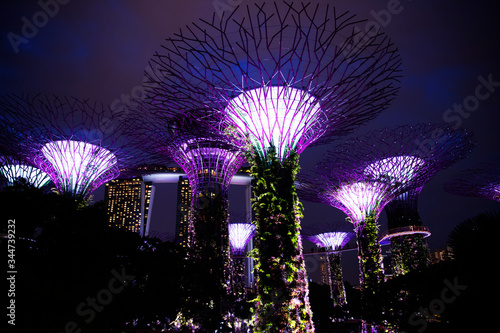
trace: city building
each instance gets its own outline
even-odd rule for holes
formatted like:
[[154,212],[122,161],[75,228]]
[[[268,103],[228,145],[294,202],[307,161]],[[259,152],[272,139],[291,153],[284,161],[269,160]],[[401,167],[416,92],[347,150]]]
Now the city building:
[[133,232],[141,233],[141,227],[147,219],[148,212],[150,207],[150,202],[152,186],[152,182],[144,182],[140,177],[128,179],[115,179],[106,183],[105,192],[105,199],[109,225],[111,227],[123,228]]
[[191,199],[191,191],[190,187],[189,180],[186,176],[179,176],[178,186],[177,191],[177,210],[176,215],[175,238],[175,242],[183,247],[187,247],[188,241],[188,233],[190,213]]

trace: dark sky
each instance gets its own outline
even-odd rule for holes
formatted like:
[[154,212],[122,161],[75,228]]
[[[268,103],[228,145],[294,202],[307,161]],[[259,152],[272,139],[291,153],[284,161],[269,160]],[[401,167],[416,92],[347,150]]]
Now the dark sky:
[[[469,158],[438,174],[425,186],[420,197],[419,208],[424,225],[430,226],[433,235],[427,240],[432,250],[444,246],[450,230],[458,223],[483,211],[499,209],[498,203],[490,200],[457,196],[444,192],[442,185],[457,171],[500,155],[500,143],[498,129],[500,117],[500,11],[493,1],[419,0],[385,1],[326,1],[341,11],[348,10],[370,21],[378,21],[399,48],[403,63],[403,75],[400,93],[389,108],[377,118],[359,129],[358,134],[373,129],[422,122],[439,122],[447,119],[458,127],[473,131],[477,136],[478,146]],[[53,6],[56,0],[45,0],[49,14],[45,14],[37,0],[26,1],[3,1],[0,5],[0,94],[23,92],[40,92],[83,97],[117,105],[129,96],[138,93],[147,62],[165,38],[185,25],[202,17],[208,18],[215,10],[250,4],[250,0],[148,0],[144,1],[110,0],[89,1],[71,0],[57,8]],[[304,225],[345,219],[343,213],[333,208],[305,202]],[[301,157],[301,168],[306,171],[321,159],[323,153],[329,146],[307,148]],[[473,100],[478,90],[485,95],[469,114],[460,115],[447,110],[459,104]],[[26,36],[23,43],[16,46],[9,38],[23,38],[23,30]],[[492,82],[488,91],[478,87],[484,80]],[[385,213],[380,218],[381,230],[385,230]],[[39,26],[34,31],[27,26],[35,21]],[[355,260],[355,255],[348,255],[346,260]],[[347,276],[355,279],[355,270]]]

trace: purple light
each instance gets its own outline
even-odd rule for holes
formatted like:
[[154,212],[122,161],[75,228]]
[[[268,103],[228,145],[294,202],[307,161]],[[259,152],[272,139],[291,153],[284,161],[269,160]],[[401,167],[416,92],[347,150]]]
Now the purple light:
[[468,169],[463,170],[460,172],[448,182],[444,186],[446,191],[455,194],[468,196],[479,197],[495,200],[500,202],[500,158],[497,158],[486,162],[480,163]]
[[69,140],[61,140],[47,143],[42,147],[41,152],[43,156],[40,167],[49,175],[56,186],[60,191],[85,196],[102,184],[116,177],[119,172],[116,166],[117,160],[114,154],[105,148],[84,142]]
[[365,169],[365,174],[377,178],[375,179],[386,178],[393,183],[397,183],[404,184],[410,182],[418,171],[421,168],[425,165],[425,161],[418,157],[407,155],[398,156],[385,158],[371,164]]
[[271,146],[276,148],[276,156],[283,161],[287,157],[289,152],[297,149],[299,154],[307,145],[298,146],[299,141],[304,135],[309,134],[312,128],[316,127],[318,122],[323,115],[318,101],[306,91],[290,87],[278,86],[266,86],[246,91],[229,101],[225,111],[243,137],[249,134],[253,147],[264,157]]
[[247,223],[230,223],[229,226],[229,237],[231,248],[233,254],[242,254],[246,246],[250,239],[254,236],[256,228],[255,225]]
[[377,218],[385,205],[389,191],[388,190],[389,185],[379,182],[355,182],[357,183],[346,184],[342,185],[335,191],[330,194],[333,199],[341,203],[344,209],[341,209],[352,218],[353,223],[359,223],[369,216],[374,216]]
[[418,234],[422,235],[425,238],[430,236],[431,234],[428,227],[424,226],[405,226],[407,227],[402,227],[389,230],[381,234],[379,242],[381,245],[385,245],[390,244],[389,239],[396,237]]
[[331,250],[338,250],[342,248],[350,240],[352,233],[346,232],[328,232],[310,236],[309,235],[308,239],[313,242],[320,247],[324,247]]
[[217,147],[221,143],[217,141],[213,141],[201,138],[197,138],[188,142],[175,147],[170,147],[174,159],[183,169],[186,173],[190,182],[192,189],[192,196],[196,195],[197,190],[200,186],[203,187],[211,183],[221,185],[224,192],[228,190],[231,180],[234,175],[245,161],[245,158],[242,151],[236,150],[233,146],[233,150]]

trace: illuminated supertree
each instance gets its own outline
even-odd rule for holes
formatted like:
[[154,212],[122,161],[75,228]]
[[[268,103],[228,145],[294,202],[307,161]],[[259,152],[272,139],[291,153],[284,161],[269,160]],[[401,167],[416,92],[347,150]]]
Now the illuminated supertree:
[[[387,243],[390,239],[393,274],[402,275],[410,271],[426,267],[429,261],[427,245],[423,238],[430,236],[428,227],[423,226],[418,211],[418,197],[425,183],[437,172],[468,156],[475,144],[472,135],[464,130],[454,130],[446,124],[419,124],[414,126],[404,126],[391,130],[387,129],[380,132],[376,131],[368,134],[354,143],[354,149],[359,150],[365,149],[361,153],[369,163],[364,172],[375,178],[384,178],[393,183],[399,183],[411,189],[394,198],[385,208],[388,221],[388,230],[381,235],[380,242]],[[369,142],[371,147],[362,143]]]
[[14,157],[10,156],[0,156],[0,173],[6,178],[9,185],[12,185],[17,178],[24,178],[30,184],[36,187],[40,188],[46,185],[50,182],[50,177],[46,173],[39,169],[31,165],[29,165],[27,161],[23,161]]
[[251,147],[252,172],[255,179],[254,193],[256,214],[255,252],[258,296],[256,300],[257,311],[254,317],[255,332],[314,331],[308,297],[308,289],[300,233],[301,206],[295,193],[294,180],[299,168],[298,156],[308,145],[328,142],[331,138],[373,118],[386,107],[395,94],[400,60],[396,49],[385,35],[377,31],[355,33],[354,25],[362,22],[349,13],[338,14],[333,8],[301,3],[291,4],[284,2],[267,5],[252,5],[241,7],[222,19],[202,20],[189,26],[164,42],[162,53],[157,53],[152,60],[153,70],[147,74],[150,80],[146,88],[149,101],[154,105],[181,112],[201,111],[209,121],[217,119],[237,135],[247,140]]
[[306,236],[308,240],[316,244],[318,247],[325,248],[327,252],[328,274],[330,289],[330,295],[333,301],[334,306],[342,306],[347,303],[344,286],[341,262],[341,255],[340,250],[356,235],[352,232],[346,231],[346,228],[341,228],[341,223],[335,223],[328,226],[329,227],[324,226],[325,231]]
[[248,223],[229,223],[229,238],[233,259],[234,271],[233,278],[234,292],[240,297],[245,294],[245,289],[244,274],[245,262],[247,258],[245,255],[245,250],[246,246],[255,233],[255,225]]
[[495,200],[500,202],[500,158],[495,159],[488,162],[480,163],[468,169],[466,169],[458,173],[448,182],[444,186],[447,192],[460,195],[485,198]]
[[[186,305],[180,310],[176,325],[198,327],[205,329],[219,329],[221,323],[228,324],[228,298],[232,288],[231,277],[232,260],[231,262],[228,223],[228,192],[231,180],[246,160],[243,152],[235,140],[231,140],[225,136],[209,132],[192,117],[180,115],[173,115],[157,110],[141,110],[132,124],[135,137],[141,142],[148,139],[150,148],[160,155],[166,161],[172,159],[183,169],[189,180],[191,191],[191,204],[188,237],[189,256],[186,261],[191,270],[192,283],[188,284],[186,294]],[[204,286],[208,286],[208,290],[198,290],[200,276],[204,281]],[[139,106],[148,108],[147,103]]]
[[[434,173],[458,160],[467,156],[474,145],[470,134],[463,130],[454,130],[444,125],[419,124],[414,126],[402,126],[395,129],[385,129],[381,131],[374,131],[358,138],[349,139],[327,153],[326,158],[318,164],[316,175],[301,182],[300,189],[304,198],[325,203],[343,210],[354,225],[357,234],[361,276],[361,283],[368,308],[373,304],[369,298],[377,293],[379,283],[383,280],[384,275],[379,241],[377,220],[383,208],[393,200],[397,198],[395,205],[404,206],[404,202],[413,203],[415,195]],[[420,235],[421,239],[428,234],[428,229],[421,227],[413,216],[419,212],[414,211],[406,217],[401,216],[397,217],[391,216],[390,228],[395,224],[395,229],[389,233],[390,238]],[[403,257],[410,256],[401,261],[409,263],[419,256],[426,258],[426,254],[400,251]]]
[[123,133],[123,127],[120,122],[120,115],[103,105],[70,97],[62,97],[43,95],[37,95],[33,97],[26,95],[8,95],[0,98],[0,108],[9,122],[12,131],[17,132],[15,142],[20,151],[17,155],[48,175],[60,193],[70,196],[78,201],[85,201],[97,187],[119,175],[120,169],[131,165],[143,158],[136,149],[128,145]]
[[21,137],[14,127],[13,123],[14,119],[10,114],[2,113],[0,116],[0,175],[4,175],[7,185],[13,185],[14,181],[19,178],[23,178],[30,184],[36,187],[40,188],[46,185],[50,182],[50,179],[46,173],[35,167],[22,155],[20,144]]

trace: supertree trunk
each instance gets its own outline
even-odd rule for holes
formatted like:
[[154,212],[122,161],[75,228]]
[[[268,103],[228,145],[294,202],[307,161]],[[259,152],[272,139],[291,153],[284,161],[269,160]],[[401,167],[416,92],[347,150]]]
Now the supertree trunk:
[[378,225],[375,218],[371,217],[367,217],[361,225],[356,228],[358,244],[358,255],[361,275],[360,282],[362,290],[363,309],[363,318],[369,322],[376,323],[380,323],[382,319],[379,303],[379,297],[380,285],[384,280],[384,273],[382,259],[381,248],[378,242]]
[[[423,269],[429,265],[429,250],[422,234],[412,234],[390,238],[391,254],[392,254],[391,263],[394,275],[398,276],[403,275],[411,271]],[[386,210],[388,221],[388,230],[413,226],[421,226],[422,222],[418,210],[418,198],[421,188],[405,193],[387,205]]]
[[393,269],[393,274],[397,276],[406,274],[406,273],[423,269],[429,266],[429,250],[422,234],[415,234],[414,235],[410,235],[395,237],[391,238],[391,251],[392,257],[391,262]]
[[243,299],[246,295],[245,282],[245,263],[246,257],[239,257],[237,258],[233,258],[233,271],[232,275],[233,291],[234,295],[239,299]]
[[230,314],[232,301],[230,298],[232,261],[230,255],[228,231],[228,204],[227,193],[223,190],[221,184],[211,183],[210,185],[193,191],[191,207],[191,218],[189,230],[189,258],[188,263],[192,279],[187,283],[186,298],[186,304],[182,312],[187,321],[192,321],[191,327],[196,327],[198,332],[213,332],[217,330],[221,332],[231,332]]
[[269,154],[265,161],[256,156],[252,168],[252,174],[256,180],[254,188],[254,207],[256,215],[256,231],[254,256],[256,260],[256,270],[258,294],[254,322],[254,332],[314,332],[308,294],[308,283],[306,275],[304,258],[302,252],[302,243],[300,235],[300,219],[302,215],[302,208],[295,190],[294,181],[299,168],[298,161],[298,155],[294,154],[283,162],[277,160],[274,154]]
[[332,252],[327,255],[328,264],[329,268],[329,277],[331,297],[333,301],[334,306],[341,307],[347,303],[345,294],[345,290],[342,273],[341,258],[341,254],[338,252]]

